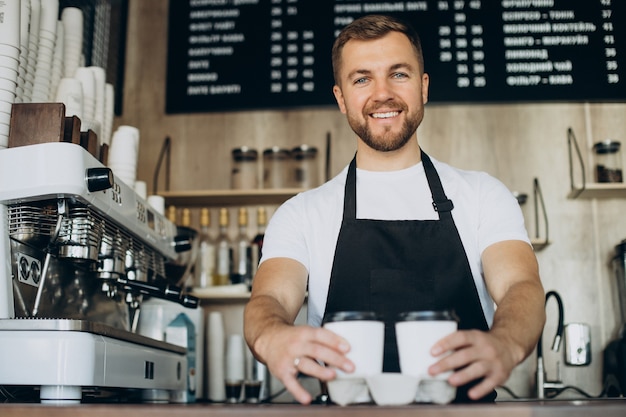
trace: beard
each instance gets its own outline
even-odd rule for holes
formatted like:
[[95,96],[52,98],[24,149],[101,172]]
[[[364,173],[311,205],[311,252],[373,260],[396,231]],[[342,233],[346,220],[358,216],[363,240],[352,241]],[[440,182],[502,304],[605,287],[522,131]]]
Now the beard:
[[403,113],[407,115],[399,131],[392,131],[392,126],[386,126],[385,131],[381,134],[374,134],[368,125],[369,115],[377,109],[367,109],[363,112],[362,117],[357,117],[353,114],[348,113],[348,122],[353,131],[358,135],[367,146],[377,151],[384,152],[391,152],[402,148],[411,138],[421,123],[424,114],[422,106],[415,114],[409,114],[407,106],[401,103],[400,107]]

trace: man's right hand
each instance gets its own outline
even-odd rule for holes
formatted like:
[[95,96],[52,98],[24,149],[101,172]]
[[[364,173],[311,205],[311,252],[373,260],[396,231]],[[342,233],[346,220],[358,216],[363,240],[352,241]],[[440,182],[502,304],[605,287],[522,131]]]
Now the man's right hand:
[[312,400],[311,394],[301,385],[297,377],[300,372],[323,381],[329,381],[336,377],[335,367],[349,373],[354,371],[354,365],[345,355],[350,348],[346,340],[327,329],[308,326],[296,326],[284,324],[275,326],[272,330],[259,337],[254,347],[258,358],[265,363],[272,374],[282,382],[285,387],[294,397],[297,401],[303,404],[309,404]]

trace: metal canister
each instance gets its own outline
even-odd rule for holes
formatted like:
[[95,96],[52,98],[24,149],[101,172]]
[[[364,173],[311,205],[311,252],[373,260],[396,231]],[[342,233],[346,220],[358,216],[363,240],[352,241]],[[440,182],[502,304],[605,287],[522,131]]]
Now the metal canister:
[[623,181],[622,168],[622,159],[620,149],[621,143],[612,139],[608,139],[594,144],[593,148],[595,156],[595,178],[598,183],[618,183]]
[[258,188],[258,154],[257,150],[247,146],[243,146],[232,150],[231,188],[236,189],[254,189]]
[[263,188],[272,189],[277,189],[289,187],[288,180],[288,165],[290,161],[290,154],[289,150],[275,146],[274,145],[273,147],[265,149],[263,153]]
[[301,145],[291,150],[292,160],[292,165],[291,176],[293,186],[297,188],[304,188],[306,189],[316,187],[319,183],[319,173],[317,155],[317,148],[307,145]]

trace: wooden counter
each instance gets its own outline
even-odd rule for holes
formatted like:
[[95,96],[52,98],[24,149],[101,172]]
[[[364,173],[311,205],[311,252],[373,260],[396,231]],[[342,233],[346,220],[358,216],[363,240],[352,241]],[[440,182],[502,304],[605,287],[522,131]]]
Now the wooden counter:
[[169,417],[174,415],[178,417],[293,417],[326,417],[343,416],[366,417],[494,417],[590,417],[594,416],[609,417],[626,417],[626,399],[603,399],[603,400],[581,401],[511,402],[503,402],[485,405],[481,404],[440,406],[423,404],[397,407],[363,406],[349,406],[345,407],[320,405],[273,404],[255,405],[242,404],[232,405],[218,404],[164,405],[140,404],[85,404],[70,406],[56,406],[36,404],[0,404],[0,417],[118,417],[122,416],[143,417]]

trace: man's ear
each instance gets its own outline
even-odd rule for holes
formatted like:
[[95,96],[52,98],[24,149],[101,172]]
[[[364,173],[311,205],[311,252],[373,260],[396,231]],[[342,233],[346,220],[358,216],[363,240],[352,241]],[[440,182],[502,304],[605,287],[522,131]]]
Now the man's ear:
[[346,108],[344,99],[343,94],[341,89],[338,85],[334,85],[333,89],[333,93],[334,95],[340,110],[343,114],[346,114]]

